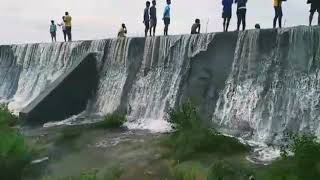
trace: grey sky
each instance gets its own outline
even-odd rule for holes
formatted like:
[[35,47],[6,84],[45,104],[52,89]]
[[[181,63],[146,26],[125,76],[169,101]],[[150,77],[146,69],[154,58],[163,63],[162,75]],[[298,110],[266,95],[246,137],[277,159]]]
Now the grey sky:
[[[144,27],[142,20],[143,10],[145,6],[145,0],[0,0],[0,21],[2,25],[0,29],[0,44],[22,43],[33,42],[46,42],[50,41],[50,36],[48,32],[51,18],[59,22],[65,11],[69,11],[73,19],[73,36],[75,40],[92,39],[100,39],[113,37],[116,35],[121,23],[126,22],[129,32],[128,36],[142,36],[144,33]],[[172,19],[169,31],[170,34],[180,34],[189,33],[192,24],[195,18],[200,18],[202,25],[202,32],[205,32],[207,21],[209,18],[208,32],[222,31],[221,22],[222,24],[221,13],[222,13],[221,0],[172,0]],[[248,28],[252,28],[256,22],[259,22],[263,28],[268,28],[272,26],[272,21],[274,13],[272,0],[248,0],[248,12],[247,14]],[[309,6],[306,4],[306,0],[288,0],[283,6],[285,26],[304,25],[308,24]],[[165,4],[165,0],[157,0],[158,16],[158,21],[157,34],[162,34],[163,28],[163,24],[161,18]],[[230,30],[234,30],[236,25],[235,6]],[[60,28],[57,35],[60,42],[62,39],[62,34]]]

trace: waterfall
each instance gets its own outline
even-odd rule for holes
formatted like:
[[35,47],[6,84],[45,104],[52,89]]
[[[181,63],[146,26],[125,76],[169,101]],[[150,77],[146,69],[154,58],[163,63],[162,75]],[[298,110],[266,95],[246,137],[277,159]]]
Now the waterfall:
[[119,110],[126,112],[129,120],[127,124],[128,128],[141,128],[156,131],[166,131],[170,126],[166,120],[168,111],[188,99],[195,100],[203,116],[208,119],[223,132],[237,136],[244,137],[261,142],[276,142],[280,140],[283,132],[288,131],[312,132],[320,136],[320,27],[295,27],[276,30],[252,30],[239,32],[191,35],[183,35],[140,38],[124,38],[89,41],[80,41],[63,43],[11,45],[0,45],[0,103],[8,103],[11,110],[18,112],[25,107],[55,80],[66,72],[89,53],[96,52],[100,54],[97,65],[99,75],[98,84],[92,97],[88,101],[85,115],[101,117]]
[[83,42],[63,43],[39,44],[11,45],[8,49],[11,51],[9,56],[7,52],[1,50],[0,63],[1,67],[0,72],[0,101],[5,102],[9,102],[9,108],[14,111],[18,112],[27,105],[43,91],[46,87],[70,68],[78,61],[89,51],[102,51],[100,42],[96,42],[85,41]]
[[257,141],[272,142],[279,139],[285,131],[313,132],[319,136],[320,121],[319,100],[320,85],[319,72],[319,43],[320,33],[319,28],[298,27],[270,32],[257,31],[255,30],[243,32],[239,34],[232,70],[227,81],[224,89],[221,93],[214,112],[214,121],[221,126],[238,131],[238,133],[249,132],[253,135],[253,139]]
[[118,39],[110,40],[105,52],[104,64],[100,76],[97,94],[94,101],[92,109],[94,114],[103,115],[111,113],[120,108],[124,108],[128,114],[129,121],[126,125],[130,128],[139,129],[149,129],[153,131],[164,131],[169,130],[170,126],[165,119],[168,111],[175,106],[178,94],[180,93],[181,79],[188,69],[188,65],[191,57],[202,51],[205,51],[208,44],[213,38],[213,34],[206,34],[199,36],[178,36],[147,38],[145,40],[137,39]]

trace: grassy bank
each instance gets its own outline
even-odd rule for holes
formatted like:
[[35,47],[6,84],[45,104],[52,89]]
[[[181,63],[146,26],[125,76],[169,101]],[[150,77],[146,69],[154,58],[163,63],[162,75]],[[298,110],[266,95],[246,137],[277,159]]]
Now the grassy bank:
[[23,173],[24,169],[31,160],[31,152],[28,147],[26,143],[24,138],[17,129],[13,127],[17,122],[18,118],[12,114],[10,112],[5,106],[1,106],[0,109],[0,167],[1,171],[0,175],[0,179],[17,180],[21,178]]
[[213,154],[219,156],[230,156],[245,153],[249,151],[249,147],[241,143],[235,138],[229,137],[222,135],[215,130],[202,125],[203,120],[200,117],[195,107],[191,103],[187,103],[174,110],[171,110],[169,114],[169,122],[172,123],[172,127],[175,131],[167,138],[162,143],[171,150],[169,154],[175,159],[181,161],[187,160],[191,158],[200,154]]

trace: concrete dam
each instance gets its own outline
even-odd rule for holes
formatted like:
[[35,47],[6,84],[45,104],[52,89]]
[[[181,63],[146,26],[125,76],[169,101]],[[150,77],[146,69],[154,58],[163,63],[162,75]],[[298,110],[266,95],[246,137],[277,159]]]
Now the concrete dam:
[[129,120],[127,124],[128,128],[148,129],[155,131],[166,131],[171,126],[166,121],[168,110],[190,100],[197,106],[203,119],[210,124],[225,133],[262,142],[273,142],[279,140],[284,131],[300,131],[312,132],[320,137],[320,27],[299,27],[280,29],[250,30],[242,32],[214,33],[195,35],[182,35],[141,38],[125,38],[63,43],[11,45],[0,45],[0,103],[7,103],[10,109],[19,114],[27,120],[39,122],[60,121],[81,113],[89,117],[99,117],[119,110],[126,112]]

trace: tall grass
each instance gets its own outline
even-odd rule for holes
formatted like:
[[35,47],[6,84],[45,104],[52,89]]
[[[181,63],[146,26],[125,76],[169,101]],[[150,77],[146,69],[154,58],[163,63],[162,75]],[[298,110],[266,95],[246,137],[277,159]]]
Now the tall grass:
[[95,124],[95,127],[100,128],[118,128],[122,126],[127,120],[126,115],[124,113],[114,112],[114,113],[106,115],[103,120]]
[[203,126],[202,123],[203,122],[198,113],[195,107],[192,103],[189,102],[174,110],[171,110],[169,114],[169,121],[172,125],[172,128],[176,131],[163,143],[171,149],[171,153],[174,158],[178,160],[186,160],[193,157],[193,155],[201,153],[208,153],[222,155],[229,155],[247,152],[248,151],[248,147],[244,145],[234,138],[223,136],[213,129]]
[[9,180],[17,180],[21,178],[23,171],[25,167],[29,162],[31,157],[30,152],[26,144],[23,136],[19,132],[19,131],[11,127],[17,121],[17,117],[11,114],[7,108],[1,105],[0,112],[0,168],[1,172],[0,175],[0,179]]
[[0,128],[7,128],[14,125],[18,122],[18,117],[14,115],[8,110],[7,106],[0,104]]

